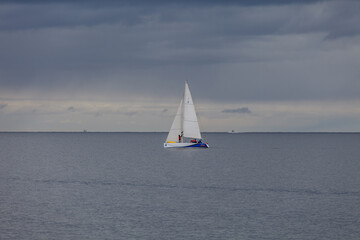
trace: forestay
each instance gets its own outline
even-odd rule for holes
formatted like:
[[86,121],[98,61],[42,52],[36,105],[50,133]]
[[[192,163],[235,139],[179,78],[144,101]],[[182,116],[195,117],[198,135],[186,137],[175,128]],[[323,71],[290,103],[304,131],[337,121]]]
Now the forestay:
[[177,111],[176,115],[173,122],[167,138],[166,141],[167,142],[171,141],[176,142],[178,141],[178,136],[181,135],[183,118],[183,113],[182,115],[183,109],[183,100],[181,100],[180,104]]

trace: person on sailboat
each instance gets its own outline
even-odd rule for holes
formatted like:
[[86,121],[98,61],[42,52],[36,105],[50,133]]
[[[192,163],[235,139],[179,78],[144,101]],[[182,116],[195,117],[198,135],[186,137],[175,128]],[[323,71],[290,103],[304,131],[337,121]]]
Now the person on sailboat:
[[179,144],[180,143],[183,136],[183,131],[181,131],[181,135],[178,135],[179,140]]

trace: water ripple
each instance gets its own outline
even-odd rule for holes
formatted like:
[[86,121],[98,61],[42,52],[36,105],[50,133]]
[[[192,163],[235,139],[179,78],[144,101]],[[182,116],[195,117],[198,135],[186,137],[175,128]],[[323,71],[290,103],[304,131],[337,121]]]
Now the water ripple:
[[308,189],[297,189],[275,188],[242,188],[234,187],[212,186],[199,186],[163,184],[138,183],[130,182],[103,181],[101,180],[69,180],[47,179],[32,179],[16,177],[4,178],[0,178],[1,179],[7,181],[14,182],[18,181],[23,182],[33,182],[43,184],[77,184],[91,186],[122,186],[144,188],[156,188],[179,189],[196,190],[219,191],[224,191],[235,192],[239,191],[244,192],[258,192],[281,193],[303,194],[308,195],[332,195],[353,196],[358,197],[360,196],[360,192],[354,191],[324,191]]

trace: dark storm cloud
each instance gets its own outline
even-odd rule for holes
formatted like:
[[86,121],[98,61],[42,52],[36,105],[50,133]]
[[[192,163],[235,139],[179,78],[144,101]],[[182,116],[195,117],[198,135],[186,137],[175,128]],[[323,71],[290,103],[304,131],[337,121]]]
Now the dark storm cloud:
[[75,1],[71,0],[1,0],[0,3],[23,4],[48,4],[59,3],[84,4],[89,4],[97,6],[101,6],[105,4],[118,5],[128,5],[126,4],[135,5],[143,5],[150,6],[148,5],[167,4],[173,4],[175,3],[180,4],[184,3],[188,5],[222,5],[226,4],[239,5],[273,5],[282,4],[305,3],[312,3],[320,1],[327,1],[325,0],[270,0],[272,1],[266,0],[221,0],[223,1],[215,0],[205,0],[207,1],[199,0],[154,0],[150,1],[146,0],[93,0],[79,0]]
[[241,107],[243,108],[229,109],[225,109],[221,112],[226,113],[233,113],[244,114],[248,114],[252,113],[248,107]]
[[89,27],[101,24],[110,24],[118,22],[128,25],[133,25],[141,22],[142,21],[140,16],[146,12],[146,11],[132,7],[117,7],[105,6],[98,8],[95,6],[77,3],[63,2],[54,2],[54,4],[45,3],[43,4],[37,4],[5,5],[0,8],[1,19],[0,26],[0,30],[4,30],[9,31],[30,29],[53,28],[73,28],[79,26]]
[[[0,85],[2,89],[59,91],[67,92],[78,91],[108,95],[112,91],[121,94],[173,97],[186,78],[194,88],[195,94],[198,98],[225,99],[296,99],[344,97],[353,98],[360,95],[353,66],[358,59],[351,55],[351,49],[342,56],[338,54],[326,55],[337,49],[344,49],[344,44],[335,40],[359,36],[359,1],[249,1],[22,1],[0,1]],[[313,52],[319,62],[311,63]],[[341,83],[336,80],[341,76]],[[358,44],[355,39],[352,44]]]
[[[263,0],[255,1],[248,0],[242,1],[123,1],[112,1],[107,1],[2,1],[6,3],[0,9],[1,20],[0,25],[0,30],[12,30],[66,27],[86,26],[90,27],[95,25],[121,23],[125,25],[132,26],[155,20],[161,22],[188,22],[209,24],[210,28],[221,30],[225,33],[232,33],[236,35],[253,34],[265,34],[284,31],[292,31],[296,32],[303,31],[324,30],[332,33],[333,28],[346,23],[348,29],[342,32],[346,34],[353,31],[352,26],[356,24],[358,8],[354,8],[351,3],[347,8],[343,1],[289,0],[267,1]],[[334,22],[330,21],[328,26],[322,22],[313,22],[314,18],[307,19],[307,16],[298,16],[298,14],[268,14],[265,8],[257,12],[248,14],[244,11],[249,11],[248,7],[262,6],[267,7],[287,5],[297,5],[313,4],[317,2],[330,2],[336,9],[326,9],[320,14],[325,14],[325,21],[328,20],[326,14],[334,14],[336,18]],[[245,7],[243,12],[233,12],[228,9],[224,11],[216,11],[230,6]],[[300,18],[301,22],[294,21],[286,22],[293,15]],[[189,11],[184,15],[184,10]],[[284,28],[285,23],[289,26]],[[330,13],[334,10],[337,13]]]

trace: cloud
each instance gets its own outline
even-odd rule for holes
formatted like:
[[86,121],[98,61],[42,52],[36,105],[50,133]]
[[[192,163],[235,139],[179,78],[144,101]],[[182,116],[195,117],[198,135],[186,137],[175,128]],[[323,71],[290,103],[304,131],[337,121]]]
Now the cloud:
[[6,108],[8,105],[9,104],[0,104],[0,110]]
[[248,107],[241,107],[243,108],[229,109],[225,109],[221,111],[224,113],[233,113],[246,114],[250,114],[252,113]]
[[[159,122],[155,115],[165,116],[166,110],[176,109],[184,87],[184,81],[188,79],[195,103],[213,102],[222,106],[213,111],[214,119],[239,120],[226,113],[250,114],[238,106],[243,103],[252,108],[254,102],[341,101],[355,101],[360,99],[360,69],[357,65],[360,61],[360,16],[358,12],[360,1],[260,0],[220,1],[161,0],[149,1],[142,0],[126,1],[105,0],[101,1],[40,0],[28,1],[23,0],[13,1],[0,1],[0,101],[8,103],[12,112],[15,108],[11,99],[23,101],[16,111],[22,111],[29,100],[69,100],[62,104],[46,109],[42,104],[26,107],[28,112],[35,108],[39,111],[31,116],[55,118],[51,115],[67,114],[73,118],[91,115],[94,122],[124,118],[123,123],[130,124],[128,119],[141,121],[145,110],[133,107],[138,103],[150,103],[159,107],[146,110],[153,114],[154,122],[146,121],[150,128]],[[128,103],[111,108],[97,102],[116,103]],[[84,105],[78,104],[77,100],[89,103]],[[251,113],[248,118],[256,117]],[[261,114],[256,107],[256,114]]]
[[[211,44],[214,40],[211,35],[221,37],[223,41],[232,36],[239,40],[239,37],[258,35],[299,33],[324,32],[331,38],[360,34],[358,24],[360,16],[356,13],[360,3],[356,1],[287,0],[269,1],[265,0],[221,1],[150,1],[104,1],[100,3],[96,1],[56,1],[6,1],[1,4],[0,14],[4,16],[0,24],[0,31],[14,31],[34,29],[80,30],[80,27],[90,28],[102,26],[120,25],[130,30],[145,30],[150,26],[156,31],[165,30],[166,25],[171,26],[173,31],[168,33],[174,34],[180,27],[184,32],[184,27],[188,27],[194,37],[203,36],[202,43]],[[201,42],[194,41],[196,45],[202,46]],[[180,40],[189,38],[184,35]],[[217,33],[223,35],[213,35]]]
[[360,16],[356,11],[360,3],[356,1],[289,1],[270,1],[229,1],[225,4],[185,1],[175,1],[171,4],[158,0],[154,7],[144,1],[114,3],[116,1],[94,2],[88,4],[84,1],[73,3],[69,1],[37,1],[27,4],[24,0],[23,4],[2,4],[0,14],[5,18],[0,24],[0,46],[5,46],[0,53],[1,91],[37,91],[45,94],[57,91],[61,97],[66,91],[71,95],[87,94],[90,99],[96,96],[107,98],[111,95],[150,96],[174,97],[185,79],[189,80],[194,90],[206,87],[206,91],[198,91],[195,97],[225,101],[254,100],[324,99],[336,97],[342,99],[359,98],[360,90],[356,83],[360,72],[355,65],[360,61],[358,52],[360,25]]
[[110,109],[104,110],[96,108],[94,109],[88,109],[88,110],[83,112],[84,115],[92,115],[96,117],[99,117],[107,115],[117,115],[122,116],[120,115],[127,116],[131,117],[136,115],[140,113],[137,111],[130,111],[122,109],[123,110],[114,109]]
[[125,112],[121,113],[131,117],[139,113],[135,111],[130,111],[129,112]]
[[72,106],[71,106],[67,108],[67,111],[72,112],[76,112],[77,110]]

